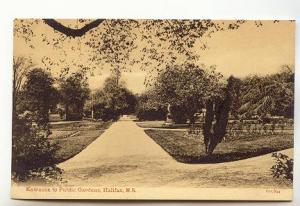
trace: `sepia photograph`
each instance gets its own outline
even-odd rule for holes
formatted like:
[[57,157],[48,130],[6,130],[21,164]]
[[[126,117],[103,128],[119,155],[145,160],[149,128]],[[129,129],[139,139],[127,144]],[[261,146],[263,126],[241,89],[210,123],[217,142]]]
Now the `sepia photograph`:
[[11,195],[13,199],[95,199],[138,200],[246,200],[291,201],[293,197],[294,125],[295,20],[242,20],[180,19],[48,19],[15,19],[13,27],[12,128]]

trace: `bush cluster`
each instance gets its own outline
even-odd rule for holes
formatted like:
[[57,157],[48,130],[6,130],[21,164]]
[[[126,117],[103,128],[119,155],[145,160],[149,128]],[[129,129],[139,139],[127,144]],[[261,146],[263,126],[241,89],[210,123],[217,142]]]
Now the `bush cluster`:
[[24,114],[14,118],[13,130],[12,147],[12,178],[16,180],[23,181],[32,178],[37,177],[41,178],[45,177],[49,178],[52,176],[59,179],[58,173],[59,175],[62,171],[54,165],[54,154],[59,148],[57,144],[50,143],[48,137],[50,133],[48,125],[41,126],[36,123],[36,113],[29,112],[25,112]]
[[153,107],[152,108],[144,107],[138,107],[136,113],[137,118],[142,121],[146,121],[147,120],[151,121],[156,120],[165,120],[166,118],[166,111],[161,108],[157,108]]
[[294,159],[288,157],[288,156],[281,153],[273,153],[272,156],[273,157],[276,159],[276,163],[271,168],[272,173],[274,178],[280,178],[280,177],[288,180],[292,182],[293,180],[293,165]]

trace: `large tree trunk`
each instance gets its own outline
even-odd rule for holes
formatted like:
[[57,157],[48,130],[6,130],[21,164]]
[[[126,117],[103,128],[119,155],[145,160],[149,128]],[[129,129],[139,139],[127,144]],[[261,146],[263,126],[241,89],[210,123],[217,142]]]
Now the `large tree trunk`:
[[206,103],[206,110],[205,121],[203,125],[203,131],[206,154],[211,155],[216,147],[223,139],[226,133],[226,131],[229,115],[230,110],[232,103],[232,96],[231,92],[234,85],[234,81],[233,77],[228,78],[228,83],[225,92],[224,98],[222,100],[220,97],[213,99],[208,99]]
[[203,131],[206,154],[211,155],[218,144],[221,142],[225,135],[227,126],[230,108],[230,102],[227,97],[220,103],[222,104],[217,103],[217,101],[208,100],[206,107],[206,112],[205,121],[203,127]]
[[219,141],[217,137],[213,135],[210,135],[209,143],[207,151],[207,153],[209,156],[212,155],[213,152],[217,145],[218,145]]

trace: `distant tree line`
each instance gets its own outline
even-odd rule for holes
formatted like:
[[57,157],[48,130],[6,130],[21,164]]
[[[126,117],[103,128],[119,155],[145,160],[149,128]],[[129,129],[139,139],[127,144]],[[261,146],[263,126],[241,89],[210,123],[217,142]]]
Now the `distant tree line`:
[[93,93],[90,96],[85,107],[85,112],[86,116],[91,116],[93,111],[93,118],[104,120],[102,121],[117,120],[122,114],[134,114],[137,100],[135,95],[130,91],[126,87],[125,83],[119,81],[119,77],[113,75],[106,79],[102,88],[98,89]]
[[164,119],[167,112],[167,105],[171,105],[172,119],[177,123],[188,123],[194,125],[196,118],[196,114],[205,109],[205,113],[204,122],[202,128],[207,155],[211,155],[218,143],[222,141],[226,133],[227,125],[230,118],[239,120],[257,118],[262,121],[272,116],[281,116],[285,118],[292,118],[294,106],[294,72],[292,68],[288,66],[284,66],[280,72],[271,75],[261,76],[254,75],[243,78],[238,78],[230,76],[225,83],[221,74],[215,71],[214,67],[206,68],[204,66],[200,67],[192,64],[185,64],[168,67],[155,78],[153,83],[151,89],[138,97],[137,117],[142,120]]
[[[200,112],[205,106],[208,99],[223,96],[226,85],[222,79],[222,75],[218,73],[212,68],[201,68],[192,64],[170,67],[168,67],[155,79],[152,87],[138,98],[137,116],[142,120],[165,119],[165,116],[160,114],[166,114],[167,110],[167,104],[171,104],[173,118],[176,123],[184,123],[188,120],[194,123],[195,119],[195,113]],[[231,118],[237,119],[266,118],[269,116],[282,116],[286,118],[293,118],[294,104],[294,71],[290,66],[284,65],[279,73],[263,76],[253,75],[242,78],[230,77],[234,83],[230,92],[232,96],[232,102],[230,106],[230,112]]]

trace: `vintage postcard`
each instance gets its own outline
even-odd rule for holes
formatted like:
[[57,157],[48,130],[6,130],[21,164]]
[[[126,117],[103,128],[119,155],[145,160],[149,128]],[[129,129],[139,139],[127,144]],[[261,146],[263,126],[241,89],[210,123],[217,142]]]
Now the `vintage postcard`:
[[13,99],[11,197],[17,199],[130,199],[157,200],[256,200],[291,201],[293,196],[294,74],[295,50],[295,22],[291,20],[223,20],[135,19],[14,19],[13,83]]

